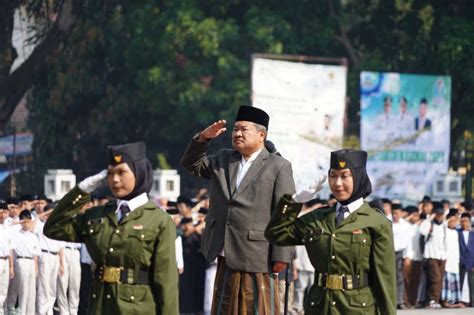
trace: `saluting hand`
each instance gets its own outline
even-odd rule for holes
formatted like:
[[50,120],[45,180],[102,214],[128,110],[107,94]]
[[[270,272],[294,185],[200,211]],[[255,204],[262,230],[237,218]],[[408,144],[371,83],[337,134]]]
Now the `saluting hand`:
[[317,197],[314,195],[321,190],[322,186],[328,176],[324,175],[317,180],[316,180],[314,184],[310,186],[305,190],[299,192],[293,195],[292,198],[295,202],[300,203],[305,203]]
[[199,142],[203,142],[211,140],[217,137],[226,131],[225,124],[226,124],[226,120],[218,120],[203,130],[200,134],[198,140]]
[[91,193],[92,192],[100,186],[102,182],[107,176],[108,171],[104,169],[105,170],[103,170],[97,174],[86,178],[78,184],[79,188],[83,191],[87,193]]

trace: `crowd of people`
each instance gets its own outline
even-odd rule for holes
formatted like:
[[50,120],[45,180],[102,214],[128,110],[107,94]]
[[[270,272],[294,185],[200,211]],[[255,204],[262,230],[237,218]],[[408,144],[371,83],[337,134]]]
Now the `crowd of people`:
[[[473,306],[474,299],[474,266],[474,212],[470,204],[458,202],[452,204],[447,200],[433,201],[426,195],[419,204],[402,206],[397,200],[377,199],[370,201],[371,206],[382,210],[392,223],[396,256],[397,284],[397,305],[399,309],[416,308],[452,308]],[[8,198],[0,204],[0,232],[2,241],[0,247],[0,314],[52,314],[54,309],[60,314],[86,314],[91,280],[93,276],[94,264],[85,247],[80,244],[58,241],[47,238],[43,233],[43,226],[55,204],[43,195],[26,195],[19,198]],[[204,187],[192,198],[181,196],[175,201],[160,199],[155,202],[172,217],[177,228],[176,249],[176,258],[179,274],[180,314],[210,314],[217,266],[217,261],[209,263],[201,253],[201,236],[206,224],[206,216],[209,206],[209,195]],[[287,295],[288,309],[295,314],[302,314],[305,294],[314,282],[314,270],[304,246],[295,246],[289,271],[279,272],[280,310],[284,310],[285,295]],[[335,204],[336,199],[326,200],[314,199],[306,203],[299,216]],[[83,212],[93,206],[107,203],[108,199],[95,196],[84,208]]]

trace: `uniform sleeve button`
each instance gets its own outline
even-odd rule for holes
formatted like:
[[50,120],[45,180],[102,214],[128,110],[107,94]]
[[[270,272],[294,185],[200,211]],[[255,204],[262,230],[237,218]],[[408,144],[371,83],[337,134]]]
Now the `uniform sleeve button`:
[[120,230],[118,229],[114,232],[117,234],[121,233],[120,232]]
[[333,256],[332,254],[331,259],[334,260],[335,258],[334,254]]
[[365,302],[361,304],[363,305],[361,306],[364,306],[365,308],[366,304]]
[[366,243],[366,239],[363,239],[363,243]]
[[133,296],[131,296],[130,299],[132,301],[136,298]]
[[144,234],[142,234],[139,236],[143,239],[145,237]]
[[335,300],[334,302],[333,300],[332,305],[335,306],[336,304]]
[[77,197],[77,198],[81,198],[82,196],[80,193]]
[[332,236],[334,239],[336,236],[336,234],[333,233]]
[[107,294],[106,298],[109,299],[111,298],[110,294]]
[[109,252],[113,252],[114,250],[115,249],[111,248],[110,247]]

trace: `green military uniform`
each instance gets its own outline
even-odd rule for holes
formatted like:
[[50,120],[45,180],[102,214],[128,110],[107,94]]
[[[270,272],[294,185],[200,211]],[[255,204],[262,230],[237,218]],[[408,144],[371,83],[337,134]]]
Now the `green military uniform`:
[[279,245],[305,245],[310,259],[315,269],[315,283],[306,299],[304,307],[306,314],[381,314],[385,315],[396,314],[396,305],[395,254],[391,224],[385,216],[371,208],[365,203],[348,217],[336,228],[336,207],[318,209],[298,218],[302,205],[291,201],[291,195],[285,195],[280,201],[265,232],[265,236],[273,243]]
[[176,227],[170,216],[160,209],[151,201],[133,211],[118,223],[116,211],[117,207],[115,202],[87,210],[84,214],[79,214],[79,210],[88,202],[90,196],[75,186],[59,203],[48,219],[44,228],[45,235],[51,238],[60,240],[85,243],[93,260],[97,265],[96,273],[92,287],[92,293],[89,308],[89,314],[153,314],[174,315],[178,314],[178,274],[176,264],[175,247]]

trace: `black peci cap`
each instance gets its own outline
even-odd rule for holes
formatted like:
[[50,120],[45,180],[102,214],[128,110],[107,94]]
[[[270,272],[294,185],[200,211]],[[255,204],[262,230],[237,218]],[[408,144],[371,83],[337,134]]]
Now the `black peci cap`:
[[393,203],[392,206],[392,211],[395,210],[402,210],[402,205],[398,203]]
[[250,106],[240,106],[240,107],[237,114],[236,121],[248,121],[256,123],[265,127],[268,129],[269,123],[269,115],[264,111],[258,108]]
[[416,206],[410,205],[406,207],[405,210],[407,212],[410,214],[414,213],[419,211],[419,210]]
[[13,204],[18,205],[20,204],[20,200],[18,198],[12,197],[10,197],[6,199],[6,203],[9,204]]
[[1,200],[0,201],[0,210],[8,210],[8,205],[5,201]]
[[331,152],[330,164],[330,168],[338,170],[339,169],[358,169],[366,167],[367,157],[367,152],[349,149],[344,149],[340,150]]
[[208,209],[204,207],[202,207],[198,210],[198,214],[199,213],[206,215],[207,215],[208,211]]
[[24,210],[19,214],[19,218],[20,220],[27,219],[32,219],[32,218],[31,214],[29,210]]
[[119,145],[109,146],[107,147],[108,151],[108,165],[117,165],[122,163],[138,161],[146,158],[146,146],[145,142],[141,141],[139,142]]
[[193,219],[189,217],[183,217],[180,222],[181,225],[191,223],[193,222]]

